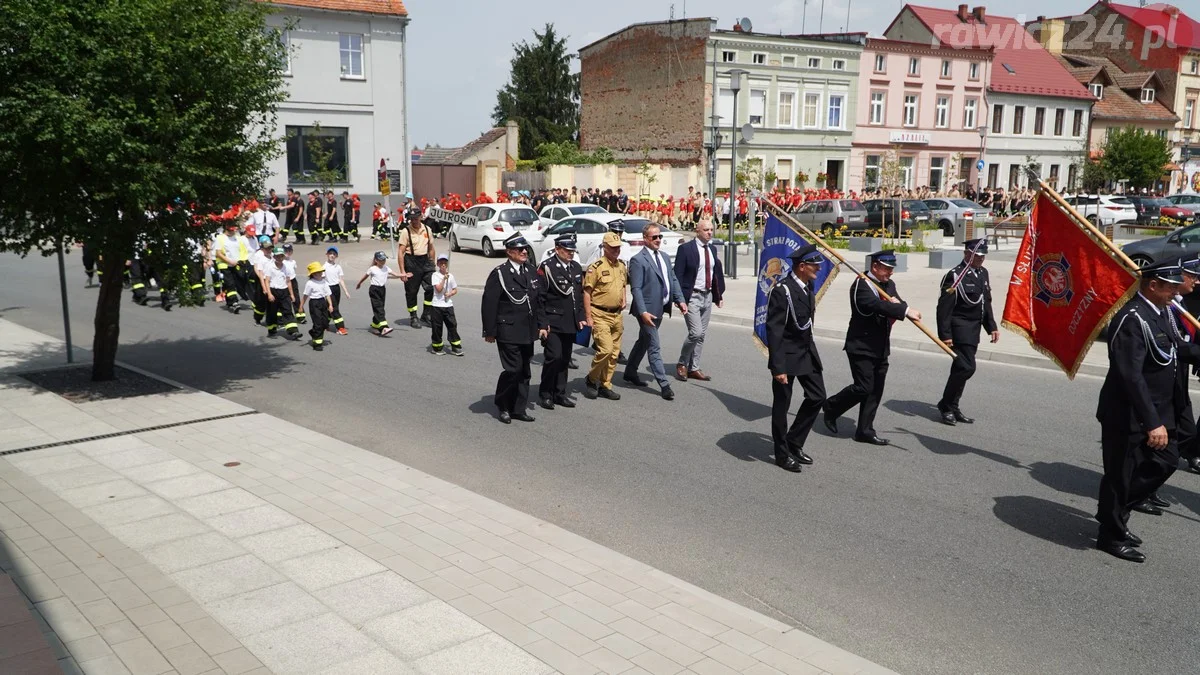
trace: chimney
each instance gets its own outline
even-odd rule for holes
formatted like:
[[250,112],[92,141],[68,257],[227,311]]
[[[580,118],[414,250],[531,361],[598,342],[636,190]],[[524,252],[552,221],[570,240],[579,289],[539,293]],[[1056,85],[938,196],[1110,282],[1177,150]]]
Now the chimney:
[[742,26],[741,26],[740,22],[735,22],[733,29],[734,32],[743,32]]
[[972,9],[972,14],[977,24],[978,23],[985,23],[986,14],[985,13],[986,11],[984,6],[979,6]]
[[957,15],[960,21],[967,22],[969,15],[968,4],[959,4]]
[[1045,15],[1039,15],[1037,18],[1036,22],[1039,26],[1045,23],[1046,19]]

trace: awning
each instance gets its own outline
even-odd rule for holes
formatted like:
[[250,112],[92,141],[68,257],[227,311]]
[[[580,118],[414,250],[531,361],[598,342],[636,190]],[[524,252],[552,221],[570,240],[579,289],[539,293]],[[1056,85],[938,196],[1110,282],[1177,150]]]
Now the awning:
[[1172,172],[1181,170],[1181,168],[1178,164],[1172,163],[1167,163],[1164,167],[1164,172]]

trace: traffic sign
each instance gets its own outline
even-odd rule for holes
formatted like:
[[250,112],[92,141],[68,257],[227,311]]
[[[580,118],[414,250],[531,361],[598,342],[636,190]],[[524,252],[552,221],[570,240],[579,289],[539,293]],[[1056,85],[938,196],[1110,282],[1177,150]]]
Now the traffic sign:
[[985,164],[984,160],[980,159],[979,159],[976,164],[976,168],[981,171],[985,168]]
[[387,196],[391,194],[391,182],[388,178],[384,178],[379,181],[379,185],[380,195]]

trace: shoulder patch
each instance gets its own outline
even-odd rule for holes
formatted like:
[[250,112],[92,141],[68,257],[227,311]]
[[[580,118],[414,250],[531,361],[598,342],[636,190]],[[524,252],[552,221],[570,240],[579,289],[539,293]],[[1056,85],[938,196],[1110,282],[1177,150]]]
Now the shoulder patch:
[[602,260],[597,260],[589,265],[588,270],[597,269],[602,265]]

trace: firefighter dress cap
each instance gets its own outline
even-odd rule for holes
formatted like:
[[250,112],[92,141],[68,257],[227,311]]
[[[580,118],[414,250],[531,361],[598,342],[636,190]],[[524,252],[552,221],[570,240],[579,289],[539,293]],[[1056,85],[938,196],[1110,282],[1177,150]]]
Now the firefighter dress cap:
[[820,264],[824,259],[823,255],[814,244],[808,244],[795,251],[789,258],[793,264],[801,263]]
[[1138,269],[1143,279],[1156,279],[1170,283],[1183,283],[1183,268],[1181,267],[1177,258],[1173,258],[1167,260],[1159,261]]
[[897,258],[894,250],[882,250],[874,253],[870,256],[872,263],[878,263],[890,268],[894,268],[897,263]]
[[528,247],[529,245],[528,241],[519,232],[504,241],[505,248],[510,250],[515,249],[522,249]]
[[570,251],[576,251],[576,239],[574,235],[570,234],[564,234],[558,236],[555,240],[555,246],[563,248]]
[[988,252],[988,247],[986,239],[973,239],[964,242],[964,250],[967,252],[972,252],[980,256],[985,256]]

